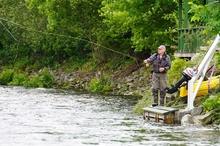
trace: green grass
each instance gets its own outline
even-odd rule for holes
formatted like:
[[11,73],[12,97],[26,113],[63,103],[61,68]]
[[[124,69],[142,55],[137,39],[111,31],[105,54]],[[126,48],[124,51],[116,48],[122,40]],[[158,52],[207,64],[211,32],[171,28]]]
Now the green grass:
[[89,83],[88,88],[89,91],[99,93],[106,93],[112,90],[111,80],[106,76],[103,76],[99,78],[97,77],[93,78]]
[[45,68],[42,70],[37,74],[30,77],[29,76],[29,80],[24,83],[24,86],[27,87],[36,87],[34,88],[39,87],[49,88],[53,87],[53,86],[55,82],[54,77],[47,68]]
[[22,86],[26,83],[24,82],[27,82],[28,78],[28,75],[24,73],[20,73],[22,72],[18,73],[14,73],[13,79],[12,80],[9,84],[9,85],[16,86]]
[[6,85],[13,80],[14,72],[14,70],[12,69],[4,69],[0,74],[0,84],[2,85]]

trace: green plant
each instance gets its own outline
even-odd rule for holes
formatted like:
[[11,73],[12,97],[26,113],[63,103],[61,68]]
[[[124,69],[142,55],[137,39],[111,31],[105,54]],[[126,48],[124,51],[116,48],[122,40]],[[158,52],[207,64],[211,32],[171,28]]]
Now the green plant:
[[185,61],[187,60],[177,58],[173,60],[171,66],[171,68],[168,72],[168,80],[170,84],[172,84],[176,83],[176,81],[183,75],[181,74],[184,69],[189,65],[189,62]]
[[74,57],[72,57],[65,62],[62,67],[63,68],[65,72],[70,72],[81,69],[81,67],[88,61],[84,58],[80,58],[76,56]]
[[203,104],[203,106],[206,111],[210,111],[220,107],[220,93],[219,93],[215,95],[211,95],[208,99],[207,98]]
[[27,87],[31,87],[35,88],[39,87],[43,87],[43,85],[38,75],[35,75],[31,77],[30,76],[29,81],[28,79],[25,83],[24,81],[24,86]]
[[6,69],[2,71],[0,75],[0,84],[2,85],[6,85],[10,82],[12,81],[14,73],[14,70],[10,69]]
[[54,78],[52,74],[51,74],[47,68],[45,68],[39,72],[39,74],[34,75],[29,78],[29,80],[28,80],[23,84],[27,87],[38,87],[51,88],[54,84]]
[[53,86],[55,78],[54,80],[54,77],[47,68],[45,68],[39,73],[39,77],[42,84],[44,88],[51,88]]
[[80,70],[84,72],[87,72],[92,71],[97,68],[97,63],[94,61],[96,60],[90,59],[88,61],[81,66]]
[[88,88],[89,91],[94,92],[105,93],[112,90],[112,88],[111,83],[109,78],[105,77],[98,78],[97,77],[93,78],[89,83]]
[[14,63],[14,68],[23,70],[30,64],[30,60],[27,58],[22,58],[18,60]]
[[10,85],[23,86],[26,81],[28,80],[28,76],[24,73],[15,73],[12,80],[9,84]]

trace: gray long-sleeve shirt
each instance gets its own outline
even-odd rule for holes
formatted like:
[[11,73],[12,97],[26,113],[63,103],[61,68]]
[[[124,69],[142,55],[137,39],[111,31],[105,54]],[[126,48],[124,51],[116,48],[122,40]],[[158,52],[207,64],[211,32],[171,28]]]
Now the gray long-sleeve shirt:
[[[169,70],[171,66],[170,58],[169,55],[165,54],[161,57],[163,58],[160,58],[160,55],[156,53],[152,55],[147,59],[148,61],[148,63],[152,64],[153,68],[153,72],[158,73],[166,73],[168,69]],[[159,71],[159,68],[164,68],[166,69],[162,72]]]

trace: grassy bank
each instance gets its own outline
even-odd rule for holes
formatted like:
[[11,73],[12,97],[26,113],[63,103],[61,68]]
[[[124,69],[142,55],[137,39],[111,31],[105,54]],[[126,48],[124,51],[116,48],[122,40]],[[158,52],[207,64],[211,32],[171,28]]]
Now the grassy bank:
[[36,73],[31,74],[27,74],[26,72],[20,70],[10,69],[3,69],[1,73],[0,74],[0,84],[3,85],[20,86],[36,88],[38,87],[47,88],[52,88],[54,85],[55,84],[54,77],[51,73],[48,68],[43,68],[43,69]]

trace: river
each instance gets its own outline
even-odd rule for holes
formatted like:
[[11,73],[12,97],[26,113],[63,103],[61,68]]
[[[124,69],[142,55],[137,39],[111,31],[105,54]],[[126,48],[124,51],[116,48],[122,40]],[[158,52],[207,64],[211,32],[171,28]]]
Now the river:
[[132,113],[132,108],[136,102],[136,98],[113,96],[106,96],[85,94],[69,91],[59,91],[51,89],[27,89],[19,87],[4,87],[0,86],[0,146],[83,146],[91,146],[95,145],[106,146],[119,146],[164,145],[205,145],[209,146],[220,145],[220,134],[219,130],[212,127],[203,127],[191,126],[185,127],[176,125],[172,126],[154,123],[149,123],[144,121],[141,116],[138,116]]

